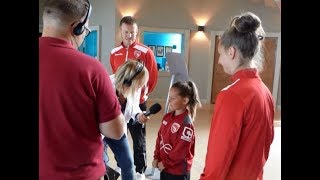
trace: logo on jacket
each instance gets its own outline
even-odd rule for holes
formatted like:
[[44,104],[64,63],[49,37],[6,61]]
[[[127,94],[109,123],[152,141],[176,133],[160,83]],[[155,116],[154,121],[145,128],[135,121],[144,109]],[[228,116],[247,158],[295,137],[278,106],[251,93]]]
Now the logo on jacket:
[[171,127],[171,131],[172,133],[176,133],[180,127],[181,126],[177,123],[173,123]]
[[141,55],[141,51],[135,50],[134,52],[134,56],[137,58]]
[[188,127],[184,127],[183,132],[181,138],[181,139],[186,141],[191,142],[191,141],[193,134],[193,130],[192,129]]
[[162,135],[161,134],[160,146],[160,150],[164,149],[162,150],[167,154],[172,150],[172,146],[169,144],[164,144]]
[[172,146],[169,144],[164,144],[162,135],[161,133],[161,137],[159,138],[161,138],[160,143],[160,152],[163,148],[163,151],[167,154],[172,150]]
[[121,53],[115,53],[115,56],[124,55]]
[[164,144],[160,149],[160,150],[164,149],[162,150],[167,154],[172,150],[172,146],[169,144]]

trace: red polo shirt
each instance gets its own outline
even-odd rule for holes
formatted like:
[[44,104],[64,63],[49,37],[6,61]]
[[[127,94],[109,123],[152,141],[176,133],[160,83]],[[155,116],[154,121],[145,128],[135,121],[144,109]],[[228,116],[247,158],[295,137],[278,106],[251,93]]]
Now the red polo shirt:
[[60,39],[45,37],[40,37],[39,40],[39,179],[48,180],[96,180],[102,176],[105,172],[105,167],[102,156],[103,151],[103,147],[99,130],[99,123],[106,122],[115,118],[121,113],[120,106],[111,83],[109,76],[104,67],[99,61],[74,49],[70,42]]

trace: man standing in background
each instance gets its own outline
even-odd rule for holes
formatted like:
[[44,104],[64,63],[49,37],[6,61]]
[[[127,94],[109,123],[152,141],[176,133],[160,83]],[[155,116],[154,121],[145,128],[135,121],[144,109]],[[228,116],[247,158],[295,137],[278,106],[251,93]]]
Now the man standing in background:
[[[138,26],[135,18],[131,16],[126,16],[121,19],[120,24],[120,28],[122,41],[120,45],[113,49],[112,50],[110,56],[110,62],[113,73],[115,73],[119,66],[120,66],[129,59],[138,60],[145,65],[149,72],[149,80],[146,86],[142,89],[140,98],[140,102],[139,106],[142,111],[146,111],[147,107],[146,103],[148,96],[148,94],[152,92],[156,85],[158,77],[158,73],[157,64],[152,50],[148,47],[136,41],[138,32]],[[132,123],[135,122],[131,119],[127,124],[133,141],[134,159],[134,164],[136,167],[136,176],[137,180],[141,179],[145,179],[144,173],[147,167],[146,158],[146,129],[145,125],[138,123]]]

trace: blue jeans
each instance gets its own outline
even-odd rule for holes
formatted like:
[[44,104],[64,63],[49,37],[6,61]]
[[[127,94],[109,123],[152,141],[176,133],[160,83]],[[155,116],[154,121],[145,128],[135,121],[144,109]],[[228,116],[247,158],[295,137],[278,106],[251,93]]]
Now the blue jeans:
[[117,164],[121,169],[121,176],[122,180],[133,180],[134,178],[134,173],[133,156],[130,150],[130,148],[128,140],[126,135],[124,134],[121,138],[120,140],[116,140],[105,137],[104,137],[103,141],[104,147],[104,151],[103,155],[104,161],[107,166],[109,159],[107,152],[107,147],[109,146],[114,154],[117,162]]

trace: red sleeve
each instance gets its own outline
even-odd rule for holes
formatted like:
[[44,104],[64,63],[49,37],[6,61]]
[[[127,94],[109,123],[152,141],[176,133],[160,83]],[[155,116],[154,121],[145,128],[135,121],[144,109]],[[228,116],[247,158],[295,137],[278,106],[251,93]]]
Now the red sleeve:
[[110,63],[113,74],[114,74],[116,70],[115,71],[114,58],[115,56],[112,54],[110,54]]
[[178,132],[176,141],[172,149],[168,154],[166,159],[162,161],[163,164],[165,168],[171,169],[172,168],[177,167],[177,164],[179,164],[186,159],[186,158],[190,152],[195,141],[194,128],[192,124],[185,124],[187,125],[183,126],[180,127]]
[[215,107],[214,114],[212,119],[209,137],[204,171],[201,175],[200,180],[226,179],[226,175],[228,174],[231,162],[232,162],[236,149],[237,148],[241,130],[244,104],[240,99],[240,98],[231,92],[227,91],[223,91],[218,95]]
[[118,100],[116,95],[111,81],[108,73],[105,69],[103,65],[99,62],[100,64],[95,77],[92,82],[94,91],[96,94],[96,105],[98,110],[97,115],[99,118],[99,123],[101,123],[109,121],[115,118],[120,115],[121,111],[121,107]]
[[161,139],[161,135],[160,131],[161,133],[162,124],[162,122],[158,132],[156,142],[154,153],[154,154],[153,158],[159,160],[160,160],[160,145]]
[[146,54],[146,58],[145,65],[149,72],[149,80],[147,84],[148,86],[148,91],[147,95],[152,92],[155,87],[157,83],[158,77],[158,72],[157,63],[154,55],[152,50],[150,49],[149,48]]

